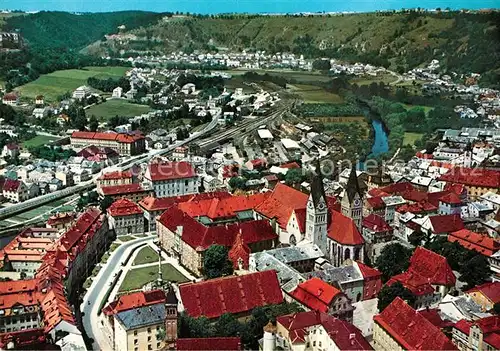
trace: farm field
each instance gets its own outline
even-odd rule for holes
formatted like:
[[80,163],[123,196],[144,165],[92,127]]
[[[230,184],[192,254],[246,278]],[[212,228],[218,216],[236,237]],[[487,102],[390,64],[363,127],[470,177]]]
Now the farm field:
[[407,145],[414,146],[415,142],[416,141],[420,139],[424,135],[421,133],[415,133],[405,132],[404,134],[403,145]]
[[112,99],[97,105],[92,106],[86,110],[86,115],[89,116],[95,115],[99,119],[106,120],[117,115],[125,117],[132,117],[146,113],[150,111],[150,107],[146,105],[135,104],[122,99]]
[[312,85],[307,85],[297,84],[295,85],[289,85],[290,91],[298,95],[303,99],[305,103],[332,103],[334,104],[343,102],[343,98],[338,95],[325,90],[320,87]]
[[44,135],[38,135],[33,138],[25,141],[23,144],[25,148],[41,146],[53,141],[60,139],[60,138],[53,137]]
[[117,78],[122,77],[129,68],[116,66],[104,67],[95,67],[91,66],[80,69],[60,70],[41,76],[36,80],[15,89],[20,93],[21,99],[33,99],[38,95],[43,95],[46,101],[51,102],[56,101],[58,97],[68,92],[71,92],[80,86],[85,85],[89,77],[98,77],[103,79],[112,78]]

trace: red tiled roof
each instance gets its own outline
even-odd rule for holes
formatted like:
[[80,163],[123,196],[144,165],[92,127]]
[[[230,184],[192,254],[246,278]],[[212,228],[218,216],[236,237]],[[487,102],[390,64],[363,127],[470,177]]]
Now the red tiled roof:
[[390,278],[386,285],[390,286],[399,281],[403,286],[409,290],[416,296],[420,296],[424,295],[433,294],[434,290],[432,286],[425,277],[413,272],[408,271],[403,273],[396,275]]
[[452,192],[449,193],[441,197],[440,200],[441,201],[444,203],[451,204],[460,205],[462,202],[460,198],[456,193]]
[[228,255],[229,260],[233,263],[233,269],[239,269],[239,262],[241,258],[242,264],[242,269],[248,269],[251,250],[244,242],[242,237],[241,232],[238,232],[234,243],[231,249],[229,250]]
[[232,350],[232,351],[241,349],[241,341],[240,337],[212,337],[210,338],[183,338],[177,339],[176,344],[176,349],[179,350],[205,351],[218,350]]
[[121,143],[133,143],[137,141],[145,138],[144,136],[138,133],[132,134],[128,134],[112,132],[107,133],[101,132],[92,132],[78,131],[74,131],[71,136],[71,138],[80,139],[108,140],[115,140]]
[[331,217],[330,224],[328,230],[328,237],[338,243],[345,245],[360,245],[364,244],[364,240],[359,231],[354,221],[350,218],[337,211],[331,211]]
[[500,171],[493,170],[489,169],[479,168],[475,168],[455,167],[445,174],[440,177],[439,180],[449,182],[462,184],[472,186],[491,188],[495,188],[496,189],[500,188]]
[[456,346],[443,334],[439,328],[435,326],[423,316],[408,305],[401,298],[397,297],[379,315],[374,316],[374,321],[384,329],[403,348],[409,350],[457,350]]
[[464,224],[459,214],[454,214],[452,215],[442,215],[430,216],[429,219],[431,223],[434,234],[443,234],[458,231],[464,228]]
[[291,169],[297,169],[301,168],[299,164],[296,162],[289,162],[291,163],[286,163],[279,166],[280,168]]
[[423,201],[411,204],[406,204],[399,207],[397,209],[398,212],[403,214],[406,213],[411,213],[415,214],[428,213],[434,212],[438,210],[438,207],[432,204],[426,200]]
[[235,196],[220,198],[215,198],[197,201],[192,201],[179,203],[179,208],[190,216],[193,217],[200,217],[205,216],[213,220],[220,218],[226,218],[235,217],[238,212],[252,210],[266,199],[270,193],[259,193],[252,195]]
[[379,188],[379,190],[388,194],[397,195],[407,191],[414,190],[415,190],[415,188],[411,182],[402,182],[400,183],[394,183],[385,187],[381,188]]
[[465,320],[461,320],[455,323],[454,327],[467,335],[471,334],[470,333],[470,329],[473,325],[477,326],[481,329],[483,340],[486,343],[492,346],[496,350],[500,350],[500,316],[497,315],[493,316],[482,318],[473,322],[470,322]]
[[327,313],[330,305],[336,296],[341,295],[341,291],[317,277],[314,277],[298,285],[296,289],[290,293],[293,298],[303,305],[315,311]]
[[388,193],[383,191],[379,188],[374,188],[370,190],[369,189],[368,194],[372,197],[385,197],[391,195]]
[[358,266],[363,277],[364,278],[374,278],[381,277],[382,273],[376,269],[369,266],[359,261],[355,261]]
[[129,194],[144,192],[145,191],[141,184],[137,183],[133,183],[131,184],[126,184],[109,186],[105,186],[101,187],[101,190],[104,196],[122,195]]
[[278,183],[275,187],[270,195],[262,203],[255,207],[255,211],[269,219],[276,219],[277,223],[282,229],[286,229],[289,220],[294,210],[306,209],[309,196],[295,189],[281,183]]
[[486,256],[491,256],[499,250],[500,250],[500,241],[490,237],[485,234],[481,234],[473,232],[467,229],[461,229],[453,232],[448,235],[448,242],[458,242],[460,245],[469,250],[474,250]]
[[373,197],[367,198],[367,201],[371,208],[375,210],[385,208],[385,204],[381,196],[376,196],[378,197]]
[[3,100],[8,101],[16,101],[18,99],[18,95],[14,93],[8,93],[3,96]]
[[48,218],[47,223],[49,225],[53,226],[62,223],[68,223],[74,220],[76,215],[72,212],[66,212],[64,213],[58,213]]
[[150,163],[148,166],[148,170],[146,173],[146,178],[152,181],[158,181],[180,179],[184,179],[196,177],[196,173],[194,169],[190,163],[182,161],[183,162],[166,162]]
[[21,183],[19,180],[10,179],[6,179],[3,186],[3,191],[10,192],[17,192],[18,188],[20,187]]
[[110,172],[102,174],[98,179],[99,180],[110,180],[127,179],[132,178],[132,173],[129,171],[113,171],[115,172]]
[[422,247],[417,247],[410,260],[410,264],[408,271],[418,274],[428,279],[429,283],[436,285],[454,286],[456,282],[456,278],[445,257]]
[[8,150],[18,150],[19,148],[19,146],[17,144],[13,143],[7,143],[9,144],[5,145]]
[[454,328],[456,328],[467,335],[469,335],[470,331],[470,327],[472,326],[472,322],[470,322],[464,319],[462,319],[455,323]]
[[107,210],[108,214],[114,217],[117,216],[142,215],[143,213],[140,207],[135,203],[125,198],[123,198],[115,201]]
[[154,290],[150,291],[143,291],[122,295],[116,300],[108,304],[102,311],[107,316],[113,315],[119,312],[160,303],[164,303],[166,300],[166,296],[164,290]]
[[392,231],[392,227],[387,224],[387,223],[381,216],[373,214],[370,214],[370,215],[364,218],[362,222],[362,226],[378,233],[383,232]]
[[450,191],[458,195],[459,195],[463,194],[466,190],[465,186],[463,184],[453,183],[446,183],[445,187],[444,188],[445,191]]
[[152,196],[148,196],[139,202],[140,206],[148,211],[154,211],[165,210],[174,205],[179,204],[185,202],[193,202],[216,198],[217,199],[229,198],[233,196],[228,192],[224,192],[210,192],[197,194],[178,196],[170,197],[156,198]]
[[448,327],[450,327],[454,325],[454,323],[449,321],[445,320],[442,319],[439,313],[440,309],[434,308],[436,309],[424,309],[417,312],[424,317],[429,321],[435,326],[441,329]]
[[193,317],[199,317],[204,316],[208,318],[215,318],[219,317],[225,313],[242,313],[247,312],[255,308],[272,304],[278,304],[284,301],[277,275],[273,269],[265,271],[238,276],[232,276],[209,280],[201,282],[181,284],[179,287],[180,295],[187,314]]
[[480,292],[485,296],[494,304],[495,304],[500,302],[500,282],[491,282],[480,285],[479,285],[465,292],[467,293],[478,292]]
[[292,342],[296,341],[305,342],[305,337],[310,327],[322,325],[332,340],[340,350],[372,350],[372,348],[360,331],[352,324],[334,317],[322,312],[315,311],[301,312],[277,317],[275,321],[288,330],[290,338]]
[[14,332],[0,333],[0,348],[4,350],[8,349],[8,344],[12,342],[16,349],[30,349],[39,344],[46,343],[46,337],[45,332],[43,328],[32,328],[34,329],[21,330]]
[[224,226],[205,226],[181,210],[177,206],[173,206],[165,211],[159,219],[159,222],[171,231],[175,232],[178,226],[183,227],[182,240],[195,249],[199,250],[203,250],[214,244],[222,245],[227,247],[231,247],[235,240],[237,233],[241,231],[244,242],[248,245],[264,241],[275,240],[277,237],[268,220],[257,220],[231,224]]

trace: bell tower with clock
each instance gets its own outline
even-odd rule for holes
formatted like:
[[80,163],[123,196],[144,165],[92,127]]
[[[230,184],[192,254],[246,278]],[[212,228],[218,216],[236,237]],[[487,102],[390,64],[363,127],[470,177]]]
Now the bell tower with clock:
[[318,161],[316,168],[316,174],[313,179],[311,185],[311,192],[308,200],[306,214],[306,230],[305,239],[317,245],[325,255],[327,252],[327,234],[328,218],[329,216],[327,202],[322,179],[320,166]]
[[363,196],[359,186],[356,170],[355,166],[353,166],[345,189],[344,195],[341,202],[341,210],[344,215],[352,219],[356,224],[356,225],[360,231],[361,229],[363,210]]

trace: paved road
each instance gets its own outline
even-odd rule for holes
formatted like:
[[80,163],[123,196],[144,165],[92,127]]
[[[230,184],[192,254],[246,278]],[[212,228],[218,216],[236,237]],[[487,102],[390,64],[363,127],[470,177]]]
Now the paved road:
[[114,275],[122,269],[121,262],[136,248],[149,241],[154,240],[154,237],[145,237],[126,242],[121,245],[110,255],[107,262],[94,279],[86,294],[83,299],[81,307],[81,311],[85,313],[83,317],[83,325],[88,337],[94,340],[92,347],[95,350],[112,350],[110,343],[102,328],[101,321],[98,315],[100,305],[110,287],[110,285],[114,278]]

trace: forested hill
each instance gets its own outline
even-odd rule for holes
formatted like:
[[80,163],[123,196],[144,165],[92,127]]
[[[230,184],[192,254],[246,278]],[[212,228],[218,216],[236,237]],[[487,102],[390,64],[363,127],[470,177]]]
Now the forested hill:
[[2,29],[6,31],[10,31],[19,30],[22,35],[31,47],[42,49],[64,48],[69,49],[80,49],[102,38],[104,34],[118,33],[118,26],[124,25],[129,30],[138,28],[142,26],[147,26],[157,22],[163,15],[158,13],[137,11],[123,11],[125,12],[95,13],[75,14],[64,12],[41,12],[10,17],[5,22]]
[[472,13],[450,12],[430,13],[413,11],[405,13],[397,12],[343,15],[334,16],[326,15],[302,16],[297,15],[277,16],[250,16],[238,15],[212,16],[175,16],[167,18],[146,28],[131,31],[140,38],[127,47],[116,47],[114,43],[100,43],[101,53],[111,49],[156,50],[181,50],[189,52],[195,49],[205,49],[217,47],[225,47],[235,49],[255,49],[270,52],[292,52],[309,57],[328,57],[358,60],[391,67],[400,71],[409,69],[437,58],[447,67],[456,71],[483,72],[500,67],[500,12],[480,12]]

